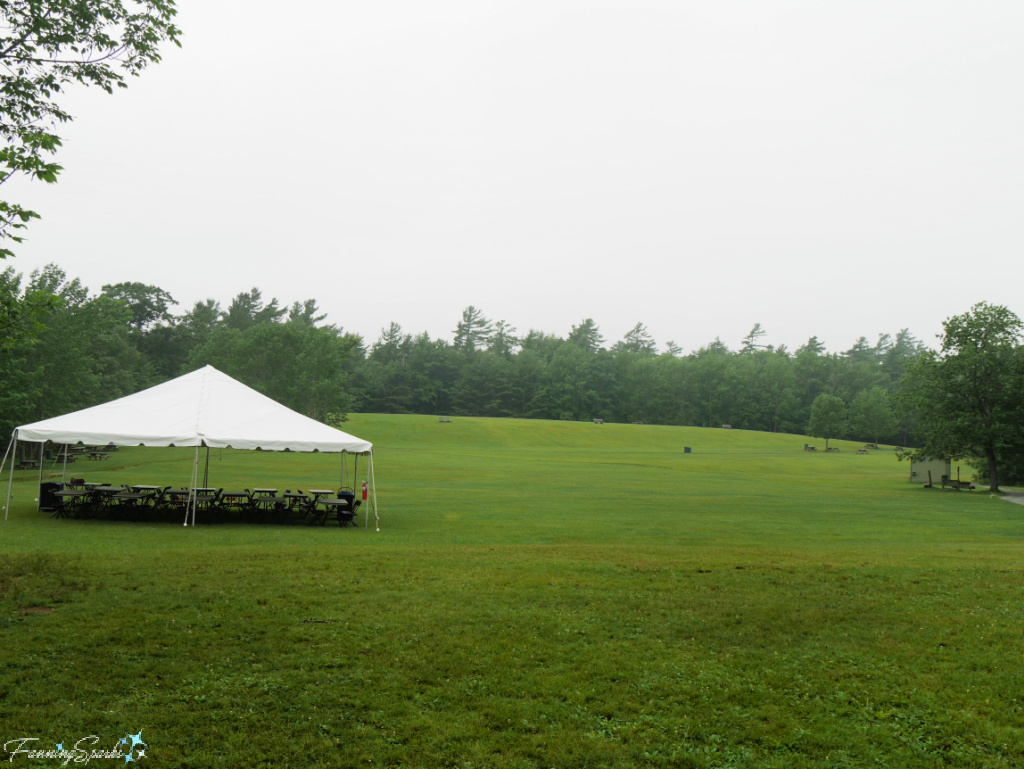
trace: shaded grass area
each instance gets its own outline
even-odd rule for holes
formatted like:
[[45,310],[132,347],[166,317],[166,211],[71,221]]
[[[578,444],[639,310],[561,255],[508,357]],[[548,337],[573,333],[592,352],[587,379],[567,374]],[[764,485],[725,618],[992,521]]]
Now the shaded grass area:
[[[29,734],[54,743],[91,734],[115,737],[142,729],[149,757],[168,767],[250,766],[759,767],[907,766],[1010,767],[1024,764],[1024,673],[1018,648],[1024,627],[1023,508],[980,494],[931,492],[909,484],[890,453],[815,455],[801,450],[806,438],[727,431],[458,419],[447,425],[416,417],[356,417],[351,432],[375,441],[383,530],[228,525],[199,527],[49,520],[20,502],[0,532],[0,637],[6,661],[0,674],[0,738]],[[224,453],[210,464],[227,486],[252,478],[281,487],[307,477],[320,484],[337,476],[336,458]],[[192,456],[170,450],[124,450],[101,471],[136,483],[191,467]]]

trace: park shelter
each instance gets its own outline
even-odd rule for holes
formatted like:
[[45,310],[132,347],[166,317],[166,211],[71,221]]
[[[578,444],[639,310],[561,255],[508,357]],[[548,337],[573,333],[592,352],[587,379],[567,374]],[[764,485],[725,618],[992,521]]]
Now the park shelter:
[[373,493],[372,506],[376,516],[376,506],[371,443],[298,413],[209,366],[117,400],[15,428],[7,454],[12,460],[5,516],[9,507],[15,454],[18,441],[65,444],[113,444],[119,446],[196,447],[192,487],[196,487],[199,447],[250,450],[340,453],[368,456],[367,477]]

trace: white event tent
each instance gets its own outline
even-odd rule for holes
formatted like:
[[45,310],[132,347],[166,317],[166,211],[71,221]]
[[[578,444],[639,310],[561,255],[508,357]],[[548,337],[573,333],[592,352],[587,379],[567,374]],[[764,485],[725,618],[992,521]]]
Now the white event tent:
[[59,444],[112,444],[120,446],[196,447],[192,487],[196,487],[199,447],[254,450],[364,454],[369,456],[367,476],[373,494],[372,505],[376,518],[376,506],[371,443],[302,415],[209,366],[131,395],[83,410],[18,427],[14,431],[7,453],[12,459],[5,518],[9,507],[17,442],[51,442]]

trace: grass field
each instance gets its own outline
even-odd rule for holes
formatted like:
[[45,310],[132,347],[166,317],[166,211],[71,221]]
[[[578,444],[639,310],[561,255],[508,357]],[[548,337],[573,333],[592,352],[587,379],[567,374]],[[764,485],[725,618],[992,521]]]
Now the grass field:
[[[95,734],[104,750],[139,730],[153,765],[175,767],[306,766],[513,767],[1014,767],[1024,765],[1024,508],[983,493],[929,491],[907,481],[909,468],[884,449],[859,456],[847,442],[838,454],[804,452],[805,437],[704,429],[503,420],[354,415],[348,429],[374,443],[381,530],[268,526],[151,524],[55,520],[35,512],[35,474],[16,481],[10,519],[0,525],[0,739],[14,763],[52,767],[62,760],[10,755],[10,740],[39,738],[24,746],[47,751]],[[336,487],[338,457],[213,451],[211,486]],[[123,449],[104,463],[77,463],[75,475],[114,482],[188,484],[193,452],[173,449]]]

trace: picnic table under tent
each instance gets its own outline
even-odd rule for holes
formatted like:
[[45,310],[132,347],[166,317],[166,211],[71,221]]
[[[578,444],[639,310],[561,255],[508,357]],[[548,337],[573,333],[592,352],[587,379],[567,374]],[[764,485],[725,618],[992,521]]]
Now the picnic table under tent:
[[[371,443],[297,413],[210,366],[122,398],[61,416],[18,427],[13,432],[4,460],[11,459],[5,521],[10,505],[14,463],[18,442],[73,444],[79,443],[122,446],[195,447],[192,489],[196,487],[200,447],[274,451],[317,452],[364,455],[368,457],[366,476],[371,496],[369,500],[379,532]],[[190,504],[193,526],[195,522],[195,499]]]

